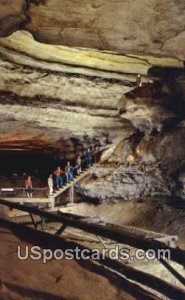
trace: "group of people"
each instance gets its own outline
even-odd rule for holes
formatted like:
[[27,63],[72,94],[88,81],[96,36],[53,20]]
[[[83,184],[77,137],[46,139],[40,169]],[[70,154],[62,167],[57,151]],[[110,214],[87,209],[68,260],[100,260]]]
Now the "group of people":
[[[53,194],[55,185],[58,190],[65,183],[67,183],[72,180],[73,180],[75,172],[78,176],[82,171],[82,167],[86,168],[90,167],[95,160],[95,153],[92,153],[90,149],[88,149],[85,154],[83,159],[78,155],[75,162],[75,166],[72,166],[70,161],[68,161],[63,171],[59,165],[57,168],[53,173],[49,175],[48,180],[49,195],[51,196]],[[33,195],[33,189],[32,180],[30,176],[26,179],[25,184],[25,185],[27,196],[28,197],[32,197]]]

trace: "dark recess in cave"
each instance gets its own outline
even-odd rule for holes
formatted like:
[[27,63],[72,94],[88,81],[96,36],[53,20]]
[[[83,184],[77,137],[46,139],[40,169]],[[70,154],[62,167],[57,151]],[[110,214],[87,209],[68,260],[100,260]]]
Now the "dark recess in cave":
[[50,173],[59,165],[64,168],[65,162],[66,161],[62,161],[59,159],[54,155],[50,154],[46,154],[32,151],[33,152],[25,151],[1,151],[0,154],[1,167],[0,170],[0,176],[5,176],[10,177],[14,174],[21,175],[25,174],[35,176],[39,178],[40,179],[45,181]]
[[185,75],[185,73],[184,69],[175,67],[165,67],[153,66],[155,67],[151,67],[148,71],[148,76],[162,78],[166,78],[171,77],[173,78],[180,75]]

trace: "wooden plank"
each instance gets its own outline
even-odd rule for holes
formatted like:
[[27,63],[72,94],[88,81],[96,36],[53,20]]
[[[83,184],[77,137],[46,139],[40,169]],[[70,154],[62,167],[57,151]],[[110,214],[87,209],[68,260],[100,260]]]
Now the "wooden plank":
[[[161,241],[162,242],[171,247],[176,247],[176,243],[178,240],[178,236],[176,235],[169,235],[162,233],[157,233],[153,231],[147,230],[140,228],[126,225],[110,224],[109,222],[109,225],[114,226],[115,230],[120,228],[123,229],[123,228],[129,233],[133,234],[133,233],[138,235],[138,237],[142,237],[146,239],[155,240]],[[86,222],[95,223],[103,223],[100,217],[87,216],[83,215],[75,214],[68,212],[66,212],[64,211],[68,209],[68,207],[58,208],[58,213],[62,214],[64,216],[70,216],[76,219],[82,219]]]
[[82,220],[77,220],[60,215],[56,213],[47,212],[37,208],[27,206],[9,202],[2,199],[0,199],[0,204],[13,208],[19,209],[23,211],[26,211],[45,218],[51,222],[57,222],[62,223],[68,226],[80,229],[96,235],[99,235],[103,237],[108,238],[114,241],[140,249],[147,250],[151,249],[157,252],[159,249],[170,250],[171,260],[175,261],[184,266],[185,260],[185,250],[177,248],[172,248],[167,246],[162,242],[154,240],[149,240],[136,234],[128,232],[125,228],[119,226],[115,227],[114,224],[94,224],[88,223]]
[[[100,258],[98,262],[109,269],[101,269],[104,273],[111,269],[116,272],[113,276],[120,285],[121,283],[125,287],[128,283],[131,284],[130,289],[132,291],[135,289],[137,296],[135,295],[138,299],[147,300],[153,300],[160,299],[147,290],[151,289],[158,294],[164,295],[170,299],[185,299],[185,290],[177,287],[153,275],[144,272],[134,268],[122,262],[110,259],[109,257],[102,258],[100,254]],[[15,234],[22,235],[22,237],[35,245],[39,245],[44,248],[47,248],[52,250],[59,249],[76,249],[77,245],[80,250],[87,249],[91,250],[91,248],[85,247],[79,244],[72,242],[67,242],[62,238],[55,235],[37,230],[33,228],[28,227],[0,218],[0,224],[6,228],[11,229]],[[91,261],[88,261],[88,265],[92,263]],[[134,284],[137,282],[137,285]]]
[[50,198],[24,198],[18,197],[20,198],[16,197],[3,197],[4,200],[14,203],[31,203],[35,204],[40,203],[51,203],[52,199]]

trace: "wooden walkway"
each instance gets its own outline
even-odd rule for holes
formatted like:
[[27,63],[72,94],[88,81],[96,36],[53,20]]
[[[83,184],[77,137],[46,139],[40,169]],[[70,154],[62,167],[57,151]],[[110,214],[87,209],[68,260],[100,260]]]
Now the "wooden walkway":
[[70,190],[70,202],[74,203],[74,189],[78,182],[88,175],[89,174],[96,168],[97,164],[94,164],[94,165],[84,171],[79,175],[74,178],[73,180],[66,184],[61,188],[59,190],[54,192],[53,195],[46,197],[34,197],[30,198],[26,197],[15,197],[17,196],[5,197],[1,196],[4,200],[9,201],[13,203],[28,204],[39,205],[45,204],[49,206],[49,208],[53,210],[55,207],[55,203],[57,199],[58,198],[65,192],[68,190]]
[[[63,187],[56,191],[54,191],[53,195],[49,196],[49,194],[47,197],[47,192],[45,197],[35,197],[29,198],[24,195],[22,197],[20,196],[16,197],[16,195],[10,196],[3,196],[1,193],[0,197],[1,197],[5,200],[12,202],[12,203],[29,204],[37,205],[42,204],[48,204],[49,208],[54,211],[56,201],[62,194],[68,190],[70,190],[70,202],[73,203],[74,201],[74,189],[78,182],[88,175],[89,174],[97,167],[98,163],[96,163],[96,159],[95,158],[95,163],[89,168],[82,171],[80,175],[76,176],[73,180],[66,184],[62,186]],[[108,145],[100,147],[97,152],[94,153],[95,156],[103,151],[108,149],[113,144],[109,145]],[[21,190],[25,188],[23,188],[17,188],[16,190]],[[43,190],[47,190],[47,187],[40,189]],[[9,190],[14,190],[13,188]]]
[[45,204],[46,202],[46,204],[51,202],[51,199],[47,198],[29,198],[23,197],[25,198],[21,197],[3,197],[4,200],[10,201],[14,203],[18,203],[23,204],[32,203],[37,204],[41,203]]
[[70,188],[75,186],[78,182],[88,175],[95,169],[96,169],[97,165],[98,164],[94,164],[94,165],[84,171],[82,171],[80,175],[76,176],[73,180],[66,184],[61,188],[57,191],[56,190],[52,197],[55,199]]

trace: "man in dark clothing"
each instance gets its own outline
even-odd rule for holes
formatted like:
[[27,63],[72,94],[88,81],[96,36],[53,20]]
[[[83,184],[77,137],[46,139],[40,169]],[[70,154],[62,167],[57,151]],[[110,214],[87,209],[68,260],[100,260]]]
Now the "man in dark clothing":
[[66,182],[68,182],[73,179],[73,169],[69,161],[68,160],[66,167],[65,168]]
[[92,161],[93,157],[91,152],[90,149],[88,149],[85,156],[85,163],[87,168],[88,166],[88,168],[92,165]]

